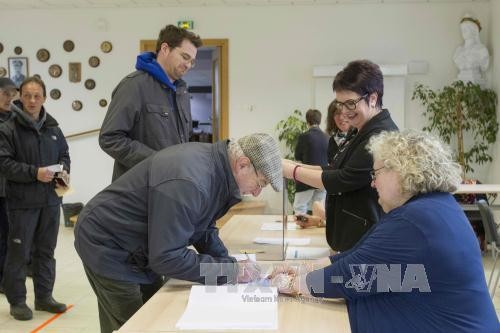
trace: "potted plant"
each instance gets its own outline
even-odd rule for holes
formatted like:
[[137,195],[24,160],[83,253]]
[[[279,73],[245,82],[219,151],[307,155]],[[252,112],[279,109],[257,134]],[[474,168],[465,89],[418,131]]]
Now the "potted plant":
[[[299,135],[307,130],[307,125],[302,114],[301,110],[294,110],[290,116],[283,120],[279,121],[276,127],[278,134],[279,141],[284,143],[286,148],[285,158],[294,160],[294,153],[297,143]],[[295,182],[292,180],[287,180],[287,185],[288,199],[291,204],[293,204],[295,193]]]
[[[444,87],[440,90],[435,91],[421,84],[417,84],[412,96],[412,100],[419,100],[425,108],[424,115],[430,123],[422,129],[429,132],[434,131],[447,143],[454,141],[456,145],[455,153],[457,162],[463,167],[463,178],[466,179],[467,172],[474,172],[473,163],[481,164],[493,161],[488,148],[495,142],[498,129],[498,124],[496,116],[497,95],[493,90],[481,88],[478,84],[474,84],[470,82],[456,81],[450,85]],[[468,140],[463,141],[466,134],[468,135]]]

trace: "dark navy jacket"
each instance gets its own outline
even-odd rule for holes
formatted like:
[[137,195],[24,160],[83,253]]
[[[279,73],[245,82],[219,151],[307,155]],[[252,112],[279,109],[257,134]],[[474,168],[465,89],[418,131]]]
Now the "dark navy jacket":
[[0,173],[4,175],[7,180],[6,196],[9,209],[41,208],[47,206],[60,205],[61,199],[55,192],[55,182],[44,183],[37,180],[37,172],[39,168],[55,164],[63,164],[65,170],[70,173],[70,160],[68,146],[64,136],[58,125],[57,121],[47,113],[43,107],[40,113],[40,117],[45,117],[42,127],[38,131],[22,109],[22,104],[16,100],[17,107],[13,107],[14,117],[0,126]]
[[389,112],[384,109],[367,122],[363,127],[354,137],[343,144],[334,158],[332,165],[323,168],[322,179],[324,186],[327,191],[326,205],[326,215],[327,219],[326,230],[326,238],[331,248],[337,251],[344,251],[350,249],[379,219],[382,213],[382,209],[378,203],[378,196],[376,192],[371,186],[371,179],[370,172],[373,167],[373,158],[366,149],[369,140],[372,136],[384,131],[391,131],[399,129],[391,118]]
[[[88,203],[80,214],[75,229],[75,247],[84,264],[97,274],[108,278],[135,283],[150,283],[159,275],[203,283],[205,279],[200,274],[200,263],[229,263],[231,270],[228,281],[235,281],[237,271],[234,258],[228,256],[228,252],[218,235],[218,230],[215,225],[216,220],[224,215],[230,208],[241,200],[239,189],[232,173],[227,152],[227,140],[215,144],[193,143],[172,146],[157,153],[134,167],[97,195]],[[194,245],[199,254],[187,247]],[[224,283],[227,279],[219,279],[217,283]]]
[[[379,223],[350,250],[331,257],[332,265],[308,274],[306,280],[309,288],[313,288],[315,297],[346,298],[352,332],[379,332],[383,333],[400,332],[500,332],[500,325],[487,289],[478,241],[462,209],[449,193],[434,192],[417,196],[382,217]],[[389,279],[388,268],[394,271],[396,279]],[[384,265],[387,269],[373,270],[373,265]],[[399,274],[395,268],[402,267]],[[390,283],[392,290],[386,289]],[[398,282],[402,289],[398,290]]]
[[[328,165],[327,158],[328,139],[328,135],[322,131],[319,127],[311,127],[309,130],[299,136],[295,150],[295,160],[300,161],[305,164],[324,166]],[[315,188],[308,185],[298,182],[296,184],[296,191],[300,192]]]

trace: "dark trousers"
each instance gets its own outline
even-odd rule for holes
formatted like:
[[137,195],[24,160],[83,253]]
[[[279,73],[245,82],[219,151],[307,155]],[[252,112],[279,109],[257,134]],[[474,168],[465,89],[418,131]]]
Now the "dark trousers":
[[3,276],[4,266],[7,250],[7,240],[9,227],[8,222],[7,210],[6,205],[6,201],[4,197],[0,197],[0,285],[2,282]]
[[52,295],[55,278],[55,263],[54,252],[57,242],[60,212],[60,205],[29,209],[8,209],[9,223],[9,231],[7,255],[4,270],[4,289],[9,303],[13,305],[26,302],[26,268],[31,256],[33,271],[33,282],[36,299],[43,299]]
[[160,277],[152,284],[140,284],[115,280],[104,277],[96,274],[88,267],[83,265],[89,282],[97,297],[98,303],[98,308],[101,333],[110,333],[118,329],[148,300],[159,290],[164,283],[163,279]]

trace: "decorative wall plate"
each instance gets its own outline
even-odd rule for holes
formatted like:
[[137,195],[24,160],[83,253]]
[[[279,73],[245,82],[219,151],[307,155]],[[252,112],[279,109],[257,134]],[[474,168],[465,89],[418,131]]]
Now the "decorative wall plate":
[[77,100],[76,100],[72,102],[72,106],[73,110],[78,111],[80,111],[82,109],[83,105],[81,101]]
[[107,100],[105,99],[100,99],[99,101],[99,105],[102,107],[106,107],[107,105]]
[[0,67],[0,77],[2,77],[6,76],[7,72],[6,68],[4,67]]
[[2,53],[4,49],[2,42],[1,44],[0,42],[0,53]]
[[48,61],[50,57],[50,54],[48,50],[43,48],[37,51],[36,56],[39,61],[44,62]]
[[88,61],[90,66],[94,68],[99,66],[100,62],[100,59],[96,56],[91,56]]
[[62,73],[62,69],[59,65],[55,64],[54,64],[49,67],[48,72],[50,76],[55,78],[60,77]]
[[18,46],[14,48],[14,52],[16,55],[20,55],[23,51],[21,47]]
[[87,79],[84,83],[85,88],[88,88],[86,89],[91,90],[95,88],[95,84],[96,85],[94,80],[92,79]]
[[61,97],[61,93],[59,89],[53,89],[50,91],[50,95],[52,99],[57,100]]
[[112,48],[112,46],[111,42],[107,41],[103,41],[105,42],[102,42],[100,47],[102,51],[102,52],[107,53],[111,52]]
[[69,52],[73,51],[74,47],[75,47],[74,42],[70,40],[65,40],[67,41],[64,41],[63,45],[63,49],[68,52]]

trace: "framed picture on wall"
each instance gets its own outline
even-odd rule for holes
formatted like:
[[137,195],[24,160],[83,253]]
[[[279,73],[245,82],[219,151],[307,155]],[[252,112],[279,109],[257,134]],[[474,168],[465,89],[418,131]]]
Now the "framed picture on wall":
[[14,82],[19,89],[20,84],[29,76],[28,65],[28,57],[9,57],[8,60],[9,75],[10,79]]

